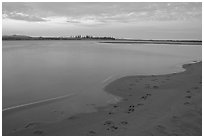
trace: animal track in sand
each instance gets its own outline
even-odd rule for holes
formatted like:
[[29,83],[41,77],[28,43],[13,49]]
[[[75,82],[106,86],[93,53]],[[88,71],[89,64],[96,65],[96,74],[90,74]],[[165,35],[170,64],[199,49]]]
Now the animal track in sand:
[[128,114],[134,112],[135,109],[134,108],[135,106],[134,105],[130,105],[128,109],[128,113],[127,111]]

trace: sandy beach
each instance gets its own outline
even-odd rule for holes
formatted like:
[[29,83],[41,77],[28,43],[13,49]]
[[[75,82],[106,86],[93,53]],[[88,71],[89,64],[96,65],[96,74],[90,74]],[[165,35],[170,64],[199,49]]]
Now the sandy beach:
[[191,64],[186,64],[182,66],[187,70],[185,72],[163,75],[141,76],[128,76],[114,81],[105,87],[105,91],[109,92],[122,98],[122,101],[117,104],[111,105],[107,107],[99,108],[97,112],[80,114],[66,118],[66,119],[56,123],[44,124],[40,122],[32,122],[28,124],[22,129],[6,135],[70,135],[75,135],[82,136],[86,135],[107,136],[151,136],[155,135],[170,136],[193,136],[202,135],[202,62]]

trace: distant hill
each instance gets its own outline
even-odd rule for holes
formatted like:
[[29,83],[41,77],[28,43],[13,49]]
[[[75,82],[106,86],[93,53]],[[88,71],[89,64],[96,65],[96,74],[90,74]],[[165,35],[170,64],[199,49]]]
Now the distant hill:
[[32,37],[24,35],[9,35],[11,36],[7,35],[3,35],[5,36],[2,36],[2,40],[31,40],[32,38]]

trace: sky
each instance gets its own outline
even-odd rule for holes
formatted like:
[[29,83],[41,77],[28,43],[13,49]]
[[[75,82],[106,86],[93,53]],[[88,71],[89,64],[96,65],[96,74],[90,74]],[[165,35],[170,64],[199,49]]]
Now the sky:
[[2,31],[3,35],[11,35],[16,34],[34,36],[65,36],[82,35],[105,36],[112,36],[118,38],[152,39],[202,39],[202,2],[172,2],[168,3],[154,2],[126,2],[128,3],[122,2],[118,3],[114,2],[110,3],[98,2],[94,3],[86,2],[87,3],[79,2],[38,2],[40,3],[30,2],[25,3],[19,2],[2,2]]

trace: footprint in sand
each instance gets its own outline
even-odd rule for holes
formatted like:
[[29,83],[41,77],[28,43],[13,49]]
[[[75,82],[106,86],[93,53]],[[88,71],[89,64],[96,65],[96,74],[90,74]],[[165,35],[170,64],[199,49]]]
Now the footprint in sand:
[[166,129],[166,127],[162,125],[157,125],[157,130],[161,132],[165,133]]
[[150,87],[151,89],[150,84],[145,84],[145,88],[150,89]]
[[146,100],[150,95],[151,97],[151,94],[146,94],[146,95],[141,97],[141,99],[142,99]]
[[184,105],[190,105],[190,102],[185,102]]
[[13,129],[12,132],[16,132],[17,130],[18,129]]
[[78,118],[79,117],[73,116],[71,116],[66,119],[70,120],[74,120]]
[[114,122],[110,120],[106,121],[105,121],[104,125],[109,125],[114,124]]
[[110,129],[111,127],[112,131],[117,130],[119,128],[116,126],[111,126]]
[[104,125],[107,126],[106,130],[114,132],[112,131],[114,131],[118,129],[118,127],[114,125],[116,124],[112,121],[109,120],[105,122]]
[[163,129],[165,129],[167,128],[161,125],[157,125],[157,128],[165,130]]
[[140,98],[146,100],[147,98],[147,96],[143,96]]
[[190,90],[189,90],[187,91],[186,92],[186,93],[190,93]]
[[129,88],[129,90],[132,90],[132,88]]
[[145,104],[139,103],[138,102],[137,106],[143,106]]
[[153,79],[150,81],[157,81],[159,79]]
[[115,105],[112,107],[116,108],[119,106]]
[[179,134],[175,133],[171,133],[171,136],[179,136]]
[[191,89],[199,89],[199,87],[194,87]]
[[112,112],[107,113],[110,115],[114,113]]
[[127,101],[129,100],[126,98],[122,100]]
[[32,123],[28,123],[24,128],[36,127],[36,126],[40,124],[41,123],[33,122]]
[[41,130],[37,130],[33,132],[35,135],[42,135],[44,132]]
[[59,115],[64,116],[65,114],[65,112],[63,111],[58,111],[54,110],[53,112]]
[[153,86],[154,89],[158,89],[160,87],[158,86]]
[[96,133],[96,132],[92,130],[88,132],[88,135],[95,135]]
[[175,115],[173,115],[172,118],[174,119],[178,119],[179,117]]
[[189,99],[192,97],[190,96],[184,96]]
[[129,123],[126,121],[121,121],[120,123],[123,125],[127,125]]
[[129,86],[133,86],[135,84],[131,83],[130,82]]

